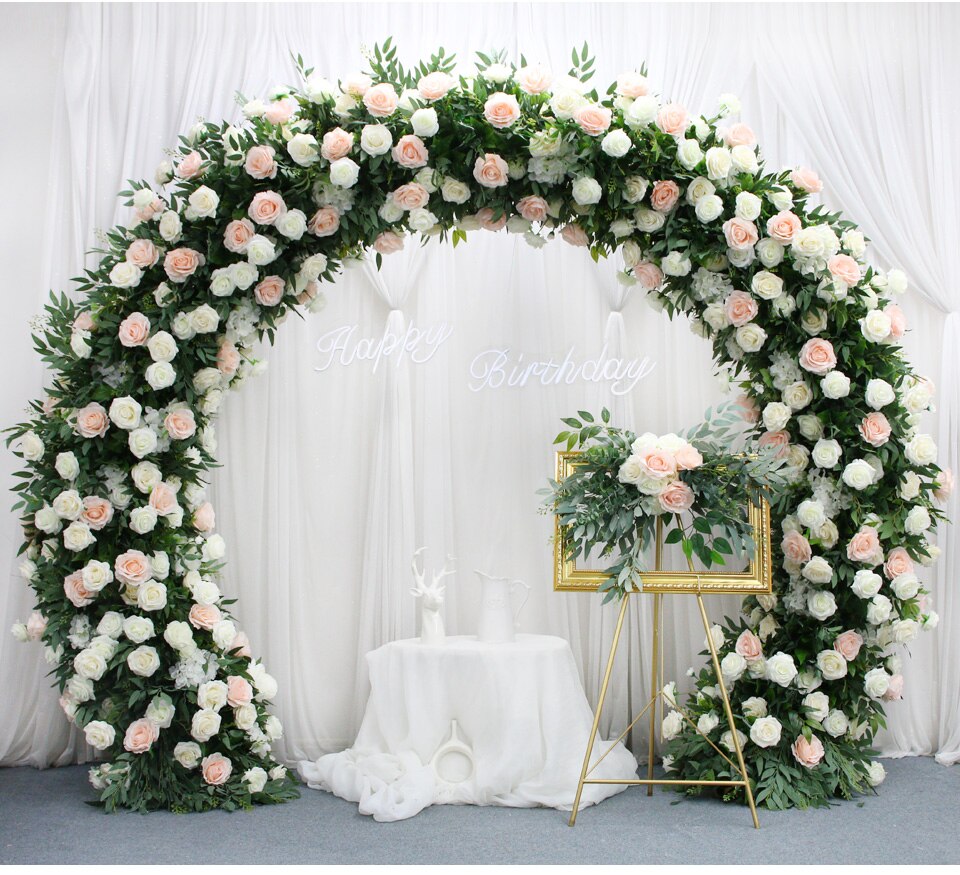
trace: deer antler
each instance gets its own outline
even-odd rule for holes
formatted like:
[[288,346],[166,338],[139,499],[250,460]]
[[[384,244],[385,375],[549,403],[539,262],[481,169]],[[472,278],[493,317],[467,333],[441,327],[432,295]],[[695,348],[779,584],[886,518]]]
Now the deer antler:
[[411,564],[411,568],[415,583],[415,587],[411,589],[411,593],[415,596],[421,596],[425,588],[425,569],[417,569],[417,558],[421,553],[425,551],[426,547],[421,547],[414,552]]
[[[433,577],[432,585],[435,586],[445,577],[456,573],[455,567],[448,568],[445,562],[444,567],[439,574],[434,574]],[[455,563],[455,559],[448,554],[446,558],[448,563]]]

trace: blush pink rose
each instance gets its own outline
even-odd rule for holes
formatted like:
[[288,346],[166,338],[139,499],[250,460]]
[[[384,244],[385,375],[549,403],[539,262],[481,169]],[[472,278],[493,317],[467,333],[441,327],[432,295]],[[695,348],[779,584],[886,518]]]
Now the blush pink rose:
[[158,198],[154,198],[152,202],[144,206],[135,208],[135,213],[141,222],[147,222],[151,220],[164,209],[164,203]]
[[363,97],[363,103],[370,114],[378,118],[387,118],[396,111],[399,101],[398,95],[392,85],[385,83],[381,83],[368,88]]
[[97,531],[101,530],[112,520],[114,512],[113,506],[108,500],[95,496],[88,496],[83,498],[83,508],[80,519],[88,525],[91,530]]
[[347,156],[350,152],[354,144],[354,135],[338,127],[324,134],[320,151],[322,157],[331,162]]
[[882,700],[893,701],[902,699],[904,683],[903,675],[898,673],[891,676],[886,692],[882,696]]
[[205,261],[201,253],[186,247],[181,247],[167,252],[164,261],[164,270],[171,281],[177,283],[185,283]]
[[936,486],[933,492],[934,498],[941,503],[945,503],[949,498],[953,491],[955,483],[952,469],[948,467],[944,469],[938,474],[935,482]]
[[319,237],[325,237],[330,236],[336,233],[340,225],[339,212],[335,207],[329,206],[319,208],[311,219],[309,225],[310,232]]
[[907,326],[906,316],[903,311],[898,305],[891,303],[886,306],[883,312],[890,318],[891,326],[890,337],[895,341],[901,340],[906,330]]
[[633,99],[649,94],[649,84],[647,78],[643,75],[635,71],[622,74],[617,77],[617,94]]
[[685,444],[674,453],[678,469],[681,470],[693,470],[699,467],[703,464],[703,459],[702,455],[696,448],[689,444]]
[[252,651],[250,647],[250,643],[248,637],[244,631],[238,631],[233,641],[227,649],[228,652],[239,657],[248,658],[252,658]]
[[823,187],[823,183],[816,172],[808,168],[799,167],[792,171],[790,178],[792,183],[798,188],[808,193],[817,193],[821,191]]
[[248,216],[256,223],[262,225],[272,225],[283,215],[288,211],[283,198],[277,193],[272,191],[256,192],[248,208]]
[[202,759],[201,764],[201,773],[206,784],[214,786],[219,786],[225,784],[228,780],[232,772],[232,764],[230,759],[219,753],[212,753]]
[[107,412],[103,406],[94,402],[77,411],[76,422],[76,430],[81,437],[88,438],[103,437],[109,427],[109,420]]
[[644,289],[649,291],[660,287],[663,281],[663,274],[659,267],[651,262],[647,261],[642,261],[633,267],[633,273],[636,278]]
[[550,87],[553,78],[550,69],[540,64],[524,66],[516,72],[515,78],[521,90],[530,95],[540,95]]
[[79,330],[92,331],[94,327],[94,321],[91,312],[88,310],[83,310],[75,318],[73,324],[73,330]]
[[669,513],[679,513],[687,511],[693,505],[695,496],[691,488],[684,481],[676,480],[666,486],[663,491],[659,494],[658,499],[661,507]]
[[807,341],[801,349],[799,360],[799,365],[809,372],[819,375],[823,375],[834,369],[837,363],[836,355],[831,342],[824,339],[815,337]]
[[501,129],[509,127],[519,119],[521,112],[516,97],[502,92],[496,92],[488,97],[484,105],[484,115],[486,119],[494,128]]
[[728,247],[738,251],[746,251],[758,242],[758,231],[753,222],[738,217],[734,217],[727,220],[722,226]]
[[273,307],[280,303],[283,297],[285,289],[285,282],[282,277],[273,275],[266,277],[259,283],[255,286],[254,295],[257,302],[264,306]]
[[192,151],[178,162],[175,171],[175,175],[179,178],[185,180],[190,180],[199,177],[202,172],[202,158],[198,152]]
[[838,254],[833,256],[828,260],[827,267],[833,278],[842,282],[850,288],[860,282],[861,276],[860,266],[857,261],[850,256],[842,254]]
[[135,312],[124,319],[119,325],[118,332],[120,343],[124,346],[130,348],[145,345],[149,337],[151,325],[149,320],[143,313]]
[[282,125],[287,123],[292,117],[296,111],[297,107],[297,103],[293,98],[285,97],[272,102],[266,108],[264,116],[269,123],[276,125]]
[[187,408],[179,408],[169,412],[164,420],[164,426],[169,436],[175,440],[184,440],[190,438],[196,432],[196,424],[193,411]]
[[762,448],[772,448],[776,449],[775,458],[783,458],[789,451],[789,445],[790,437],[788,432],[783,429],[778,431],[767,431],[762,434],[758,441],[758,445]]
[[817,736],[812,735],[809,742],[804,736],[799,735],[791,747],[795,760],[805,767],[811,769],[817,766],[823,758],[825,751],[822,743]]
[[401,137],[393,148],[392,155],[395,162],[401,166],[413,169],[425,166],[429,158],[429,153],[423,141],[417,135],[409,134]]
[[415,182],[413,182],[402,185],[392,192],[391,197],[395,204],[405,210],[410,210],[425,207],[429,200],[429,193],[423,185]]
[[222,374],[228,378],[232,378],[236,373],[240,365],[240,356],[236,346],[226,340],[220,345],[216,358],[218,370]]
[[484,187],[493,188],[506,185],[509,179],[507,162],[500,156],[494,153],[487,153],[481,158],[476,158],[473,174],[476,181]]
[[319,283],[315,281],[309,281],[301,292],[297,296],[297,302],[302,305],[304,305],[316,299],[319,293]]
[[747,292],[742,290],[735,290],[724,300],[724,312],[731,324],[737,327],[744,325],[752,321],[758,313],[758,305],[754,298]]
[[724,135],[724,141],[727,146],[731,148],[738,146],[752,146],[756,145],[757,141],[756,135],[752,128],[743,123],[735,123],[728,128]]
[[420,78],[418,82],[418,91],[424,99],[431,101],[437,100],[443,97],[453,88],[455,81],[450,75],[441,71],[434,71]]
[[256,233],[254,226],[248,218],[237,220],[233,220],[226,227],[224,234],[224,245],[227,250],[234,253],[240,254],[244,253],[250,240]]
[[747,660],[755,660],[762,657],[762,645],[760,640],[750,629],[745,629],[738,638],[735,645],[735,652]]
[[248,150],[245,157],[244,168],[248,175],[257,180],[272,179],[276,177],[278,170],[278,166],[275,160],[275,150],[272,146],[258,145]]
[[207,501],[198,507],[193,516],[193,526],[200,532],[207,533],[214,530],[216,520],[214,507],[211,502]]
[[154,266],[159,259],[159,251],[152,241],[145,239],[136,239],[128,247],[126,251],[126,260],[141,269],[147,269]]
[[227,678],[227,703],[232,707],[237,707],[241,705],[251,703],[253,696],[253,690],[251,684],[241,676],[234,675]]
[[679,136],[685,132],[688,126],[688,114],[686,109],[681,104],[671,103],[661,107],[657,115],[656,122],[657,126],[665,133],[675,136]]
[[847,630],[836,637],[834,644],[834,649],[843,656],[845,660],[849,662],[855,660],[864,642],[863,637],[857,632],[853,630]]
[[675,206],[679,198],[680,191],[677,183],[671,180],[662,180],[656,182],[651,192],[650,199],[651,205],[654,210],[663,213],[669,213]]
[[904,547],[897,547],[888,552],[883,568],[884,573],[888,580],[892,580],[902,574],[914,572],[915,564]]
[[785,244],[791,243],[795,236],[802,228],[802,223],[798,216],[790,211],[782,211],[767,219],[767,232],[769,236],[778,241]]
[[165,516],[175,511],[178,506],[176,493],[170,485],[164,482],[160,482],[151,491],[149,499],[149,505],[161,516]]
[[220,610],[214,605],[205,605],[195,604],[191,606],[188,616],[188,620],[193,627],[197,629],[211,630],[222,618]]
[[560,233],[563,240],[571,245],[579,247],[584,247],[588,246],[589,240],[586,233],[580,225],[576,223],[571,223],[564,226]]
[[848,544],[847,549],[847,557],[852,561],[866,564],[872,568],[883,560],[883,553],[876,530],[865,525],[855,534]]
[[875,410],[864,417],[859,426],[859,430],[865,442],[875,447],[883,446],[889,440],[891,433],[891,426],[885,415]]
[[373,248],[379,253],[385,255],[396,253],[403,249],[404,245],[404,240],[402,236],[392,231],[385,231],[378,235],[373,244]]
[[33,611],[26,622],[27,635],[29,640],[36,641],[41,639],[47,626],[47,620],[41,612],[37,611]]
[[114,565],[115,576],[121,583],[138,586],[151,578],[152,574],[152,566],[147,556],[139,550],[130,550],[116,557]]
[[493,209],[489,207],[484,207],[475,214],[475,217],[483,229],[496,232],[503,229],[507,223],[507,218],[505,213],[501,213],[498,219],[494,219],[495,214]]
[[677,462],[675,457],[670,451],[654,448],[642,450],[638,455],[641,466],[647,475],[656,479],[661,479],[673,476],[677,471]]
[[736,399],[735,404],[739,409],[741,418],[746,422],[752,424],[759,422],[760,416],[760,411],[754,400],[746,394],[742,394]]
[[795,564],[803,564],[809,561],[812,557],[812,549],[806,537],[799,532],[795,531],[789,531],[784,536],[781,542],[781,548],[786,559]]
[[577,110],[574,117],[576,122],[585,133],[591,136],[598,136],[606,132],[610,127],[612,116],[611,108],[586,103]]
[[82,571],[76,571],[64,578],[63,588],[66,596],[71,603],[76,607],[84,607],[92,603],[95,594],[87,590],[83,583],[82,575]]
[[133,754],[143,754],[150,750],[153,744],[159,737],[159,726],[147,718],[140,718],[129,725],[124,738],[124,749]]
[[521,199],[516,204],[517,211],[525,219],[532,222],[543,222],[546,218],[548,214],[548,205],[545,199],[536,195],[531,195]]

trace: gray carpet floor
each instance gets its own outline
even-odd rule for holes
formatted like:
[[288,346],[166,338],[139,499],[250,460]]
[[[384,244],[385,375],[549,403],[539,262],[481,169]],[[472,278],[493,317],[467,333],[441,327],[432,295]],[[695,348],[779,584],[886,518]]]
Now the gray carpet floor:
[[356,806],[325,793],[304,788],[301,799],[288,804],[235,813],[212,812],[200,815],[128,814],[107,815],[82,803],[91,797],[84,766],[39,771],[26,768],[0,769],[0,863],[197,863],[631,863],[807,863],[960,863],[960,769],[939,766],[929,757],[884,761],[889,774],[878,795],[839,804],[828,810],[760,812],[761,830],[755,831],[746,808],[710,799],[683,799],[659,789],[648,799],[643,789],[633,788],[581,813],[576,828],[567,827],[567,814],[555,810],[437,806],[407,821],[382,825],[358,814]]

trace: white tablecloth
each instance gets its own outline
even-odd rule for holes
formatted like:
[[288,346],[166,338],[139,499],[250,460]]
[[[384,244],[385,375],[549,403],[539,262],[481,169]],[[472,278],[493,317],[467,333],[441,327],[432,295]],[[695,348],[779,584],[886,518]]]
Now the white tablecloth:
[[[468,804],[522,807],[545,806],[569,810],[572,806],[592,717],[568,642],[553,636],[519,635],[513,644],[485,644],[470,636],[449,637],[443,645],[422,645],[418,638],[393,642],[367,654],[372,689],[358,737],[350,749],[299,763],[299,771],[310,787],[329,791],[359,805],[359,811],[383,822],[409,818],[431,804]],[[475,766],[471,778],[457,784],[439,779],[430,761],[451,736],[451,721],[457,721],[459,738],[471,748]],[[591,777],[629,777],[636,774],[637,761],[621,743],[597,768]],[[626,788],[616,785],[586,785],[580,805],[594,804]],[[595,744],[594,761],[609,746],[599,741]]]

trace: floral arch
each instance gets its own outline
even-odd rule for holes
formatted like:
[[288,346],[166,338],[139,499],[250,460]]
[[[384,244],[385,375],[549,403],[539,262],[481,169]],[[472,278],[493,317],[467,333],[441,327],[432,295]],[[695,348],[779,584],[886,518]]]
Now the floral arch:
[[[282,727],[267,711],[277,683],[253,656],[218,587],[225,547],[204,487],[215,460],[214,422],[224,394],[255,369],[249,350],[292,310],[314,309],[343,265],[372,246],[380,260],[414,234],[461,243],[475,228],[519,232],[535,247],[555,236],[600,258],[619,253],[626,267],[622,281],[640,286],[671,315],[685,314],[742,386],[741,405],[757,442],[787,455],[795,474],[773,503],[779,570],[773,595],[746,598],[741,618],[718,629],[757,799],[772,807],[817,805],[879,783],[883,769],[868,758],[885,700],[899,698],[902,681],[893,647],[937,622],[913,569],[937,556],[928,537],[952,478],[935,465],[936,448],[917,423],[931,402],[932,386],[912,373],[898,346],[906,321],[894,299],[907,287],[904,275],[864,264],[865,237],[852,223],[809,202],[822,185],[812,170],[766,173],[751,128],[738,121],[735,99],[723,99],[716,117],[698,117],[651,94],[644,72],[625,73],[601,95],[589,85],[593,63],[584,45],[567,76],[554,76],[545,67],[480,55],[475,78],[456,77],[443,50],[410,70],[402,68],[389,41],[369,56],[369,71],[333,85],[299,64],[302,84],[246,103],[239,127],[206,123],[192,129],[152,184],[135,182],[124,193],[136,219],[108,233],[100,264],[77,280],[80,302],[54,295],[35,345],[53,373],[48,394],[9,435],[26,464],[16,490],[25,533],[21,571],[37,595],[36,612],[14,634],[45,642],[65,713],[110,761],[91,770],[91,781],[107,808],[196,810],[282,801],[296,794],[295,784],[269,752]],[[673,713],[663,723],[671,766],[685,777],[723,777],[727,764]],[[695,715],[709,715],[716,678],[705,668],[689,705]]]

